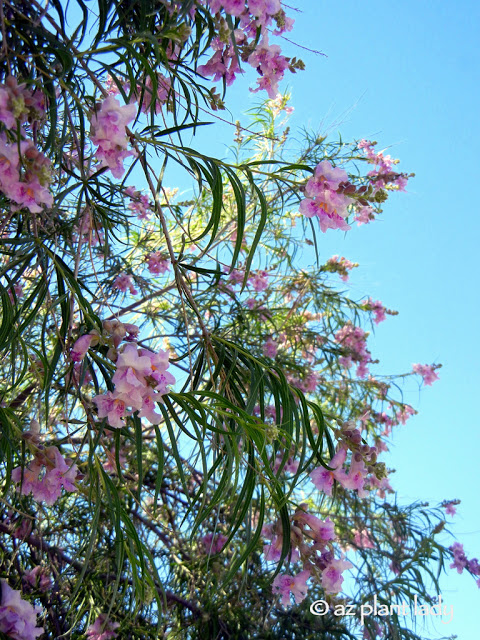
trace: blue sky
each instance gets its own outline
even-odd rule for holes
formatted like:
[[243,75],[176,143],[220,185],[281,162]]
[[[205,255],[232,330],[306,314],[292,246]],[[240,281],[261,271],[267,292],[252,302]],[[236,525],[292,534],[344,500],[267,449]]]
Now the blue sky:
[[[348,232],[330,231],[321,237],[321,251],[325,259],[337,253],[361,264],[352,274],[350,293],[355,299],[369,295],[401,313],[379,325],[370,341],[373,354],[380,359],[383,373],[400,373],[410,370],[412,363],[443,363],[438,383],[421,389],[411,379],[404,386],[405,399],[421,412],[394,433],[388,464],[398,470],[391,480],[403,501],[425,500],[434,505],[444,499],[462,499],[450,528],[464,545],[468,557],[480,556],[480,516],[478,493],[480,481],[478,412],[480,344],[479,336],[478,265],[480,227],[475,185],[479,166],[480,130],[478,122],[480,51],[478,46],[480,3],[465,1],[460,3],[405,0],[401,3],[347,0],[336,3],[310,0],[297,3],[303,13],[295,13],[296,25],[289,38],[305,46],[325,52],[326,58],[283,43],[284,54],[303,58],[307,70],[290,77],[280,88],[290,88],[295,113],[290,122],[292,128],[309,127],[336,138],[339,131],[345,140],[365,138],[379,141],[378,149],[389,147],[388,153],[401,159],[400,170],[416,173],[405,194],[395,194],[387,204],[381,221]],[[460,640],[469,640],[473,634],[480,593],[471,576],[452,573],[444,580],[443,602],[455,607],[452,623],[438,626],[443,635],[457,634]],[[227,96],[227,106],[237,105],[233,120],[259,98],[248,93],[247,86],[255,81],[252,73],[237,82]]]
[[[378,326],[371,350],[382,362],[382,369],[391,373],[409,370],[412,363],[442,362],[439,382],[420,391],[412,381],[405,385],[405,398],[421,412],[394,434],[389,464],[397,469],[392,482],[403,500],[423,499],[435,504],[445,498],[461,498],[452,529],[469,556],[480,556],[480,516],[478,490],[480,482],[478,397],[480,348],[477,333],[479,328],[478,265],[480,226],[475,195],[475,181],[479,166],[480,129],[478,119],[480,53],[478,46],[480,3],[466,1],[458,3],[409,0],[401,3],[344,1],[335,3],[311,1],[297,3],[303,13],[297,14],[292,40],[327,54],[326,58],[288,48],[306,62],[307,70],[289,80],[296,111],[292,126],[305,124],[316,129],[323,121],[333,137],[340,130],[344,139],[365,138],[378,140],[380,149],[390,145],[389,154],[402,160],[399,168],[416,173],[406,193],[391,198],[379,223],[353,229],[350,233],[330,232],[325,249],[361,263],[351,276],[351,294],[361,296],[368,294],[401,313]],[[446,635],[457,634],[461,640],[472,638],[480,592],[469,575],[455,575],[444,581],[444,602],[454,606],[454,619],[440,630]]]

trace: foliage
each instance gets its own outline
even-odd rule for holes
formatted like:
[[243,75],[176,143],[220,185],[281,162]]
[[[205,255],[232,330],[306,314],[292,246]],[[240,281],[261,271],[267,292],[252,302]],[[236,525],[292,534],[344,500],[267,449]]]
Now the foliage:
[[[2,47],[0,60],[1,352],[1,471],[4,514],[0,522],[0,564],[3,581],[0,628],[7,638],[358,638],[420,638],[407,615],[360,615],[375,597],[385,606],[421,601],[432,605],[446,562],[479,576],[477,560],[467,560],[460,545],[446,548],[439,539],[446,522],[443,511],[423,504],[398,505],[380,457],[392,429],[416,412],[401,400],[401,377],[375,375],[369,370],[377,364],[367,347],[368,330],[393,312],[371,298],[355,302],[338,285],[356,265],[336,255],[322,265],[317,251],[325,231],[373,221],[392,192],[404,189],[409,177],[369,142],[344,143],[306,133],[302,149],[290,141],[288,96],[276,95],[283,71],[303,69],[302,61],[285,58],[267,36],[274,24],[280,34],[292,26],[279,2],[187,2],[99,0],[88,4],[7,0],[1,10]],[[250,113],[248,126],[235,125],[234,163],[218,159],[185,144],[185,136],[212,125],[242,64],[258,70],[257,90],[266,90],[269,98]],[[413,372],[430,385],[438,365],[415,365]],[[167,185],[170,176],[194,186],[183,196]],[[315,617],[309,606],[319,599],[329,604],[329,614]],[[223,95],[206,85],[208,75],[223,82]],[[348,603],[356,615],[335,615],[336,606]],[[452,514],[453,502],[442,505]]]

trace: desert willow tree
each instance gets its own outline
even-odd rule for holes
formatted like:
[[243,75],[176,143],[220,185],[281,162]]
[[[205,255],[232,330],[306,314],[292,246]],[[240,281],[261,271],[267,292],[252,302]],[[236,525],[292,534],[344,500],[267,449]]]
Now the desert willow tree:
[[[341,286],[356,264],[336,255],[323,264],[319,257],[323,234],[374,221],[392,191],[404,190],[409,176],[369,141],[348,144],[306,134],[303,149],[291,144],[285,122],[291,107],[277,89],[285,72],[303,68],[301,61],[286,58],[271,40],[293,27],[279,0],[74,2],[5,0],[1,6],[0,149],[1,441],[2,514],[0,521],[0,634],[6,638],[127,639],[165,638],[420,638],[400,604],[432,606],[439,591],[438,579],[446,563],[479,575],[477,560],[467,560],[459,542],[447,549],[438,537],[455,506],[451,500],[433,510],[422,504],[398,506],[381,457],[391,430],[416,412],[402,401],[398,377],[379,377],[367,341],[370,329],[392,312],[370,297],[356,302],[345,295]],[[183,142],[207,122],[214,132],[234,77],[252,67],[258,76],[254,90],[269,97],[231,132],[234,161],[221,161]],[[429,385],[436,377],[436,365],[415,365],[411,373]]]

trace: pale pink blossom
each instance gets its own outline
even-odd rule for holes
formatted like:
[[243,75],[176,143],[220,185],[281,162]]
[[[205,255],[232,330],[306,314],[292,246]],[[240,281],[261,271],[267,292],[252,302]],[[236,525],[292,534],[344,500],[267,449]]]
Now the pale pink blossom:
[[447,515],[449,515],[454,516],[456,513],[455,503],[451,502],[446,502],[443,506]]
[[93,398],[93,402],[97,405],[98,418],[107,418],[108,424],[115,428],[123,428],[125,425],[125,416],[127,412],[125,402],[117,397],[110,390],[104,395],[98,395]]
[[70,356],[73,362],[79,362],[83,360],[91,345],[91,344],[94,339],[94,335],[89,334],[85,334],[76,340],[70,353]]
[[342,573],[346,570],[352,568],[353,566],[349,561],[342,559],[333,559],[323,571],[321,580],[322,586],[327,594],[335,594],[340,592],[342,587],[343,579]]
[[293,595],[297,604],[302,602],[305,598],[308,590],[307,582],[310,577],[310,573],[307,569],[294,576],[291,576],[287,574],[280,574],[275,577],[272,586],[273,593],[281,595],[281,602],[284,607],[291,605],[290,594]]
[[276,357],[278,347],[278,343],[276,342],[270,337],[266,341],[263,346],[263,352],[266,357],[272,358],[272,359]]
[[131,295],[135,295],[139,293],[135,288],[132,280],[132,276],[127,274],[123,273],[117,276],[113,283],[114,288],[118,289],[122,292],[126,292],[127,288],[128,288]]
[[268,272],[263,270],[259,270],[250,274],[247,281],[251,284],[255,291],[260,292],[265,291],[268,287]]
[[21,591],[12,589],[8,584],[6,580],[2,579],[1,584],[0,619],[0,631],[4,633],[14,640],[34,640],[43,634],[44,628],[36,626],[36,616],[42,613],[41,607],[31,605],[28,601],[21,599]]
[[310,477],[315,487],[331,497],[334,480],[340,481],[342,483],[345,481],[346,473],[343,469],[343,465],[346,459],[347,451],[343,446],[336,453],[327,466],[332,467],[332,471],[323,467],[319,467],[310,473]]
[[118,634],[114,631],[119,628],[120,624],[116,622],[112,622],[108,619],[106,614],[102,614],[98,616],[93,624],[89,626],[86,632],[86,636],[88,640],[112,640],[118,637]]
[[422,376],[424,384],[428,386],[428,385],[432,385],[433,382],[439,379],[438,375],[435,372],[435,366],[431,365],[413,364],[413,372],[418,374]]
[[127,150],[128,142],[126,135],[126,128],[128,124],[135,116],[137,112],[136,104],[122,105],[112,94],[102,101],[90,120],[91,124],[90,138],[93,144],[97,145],[96,155],[102,167],[108,167],[115,178],[121,178],[124,173],[123,162],[127,156],[134,155],[132,151]]
[[49,506],[53,505],[60,496],[62,487],[69,492],[77,491],[74,485],[78,472],[78,467],[69,460],[64,459],[59,450],[52,446],[37,454],[33,462],[23,469],[23,482],[22,478],[22,467],[17,467],[12,472],[12,480],[16,483],[21,483],[21,492],[24,496],[31,493],[36,501],[40,502],[44,501]]
[[168,258],[162,252],[158,251],[152,253],[147,256],[147,267],[151,274],[157,275],[165,273],[170,267],[170,262]]

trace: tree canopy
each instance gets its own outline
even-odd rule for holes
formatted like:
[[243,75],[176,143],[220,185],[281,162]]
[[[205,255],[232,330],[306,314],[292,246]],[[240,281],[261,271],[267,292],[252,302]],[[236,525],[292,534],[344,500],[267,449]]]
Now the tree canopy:
[[[291,136],[289,95],[278,91],[284,74],[304,69],[303,61],[283,55],[278,41],[294,26],[288,7],[277,0],[103,0],[84,2],[6,0],[1,6],[0,99],[0,293],[1,405],[0,472],[4,510],[0,520],[0,635],[13,639],[52,638],[91,640],[166,638],[270,639],[425,638],[415,624],[416,608],[441,606],[439,580],[447,565],[480,577],[478,560],[467,558],[460,543],[445,539],[446,516],[455,514],[455,500],[432,507],[420,502],[405,506],[397,501],[383,457],[392,430],[416,412],[402,397],[402,380],[411,375],[427,386],[436,380],[439,364],[415,364],[406,374],[382,376],[367,341],[376,324],[396,313],[370,297],[354,300],[343,289],[356,264],[339,254],[322,263],[319,250],[324,233],[354,232],[355,225],[372,223],[413,177],[371,140],[330,140],[313,131]],[[210,156],[205,144],[192,146],[198,129],[215,131],[227,115],[229,87],[242,73],[251,78],[258,105],[231,128],[232,161]]]

